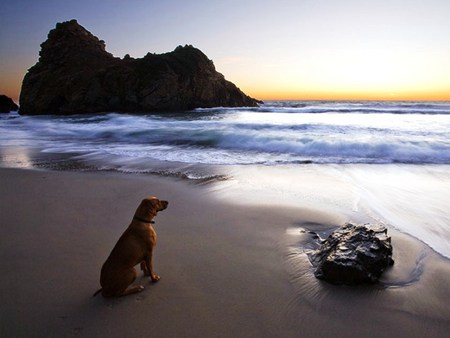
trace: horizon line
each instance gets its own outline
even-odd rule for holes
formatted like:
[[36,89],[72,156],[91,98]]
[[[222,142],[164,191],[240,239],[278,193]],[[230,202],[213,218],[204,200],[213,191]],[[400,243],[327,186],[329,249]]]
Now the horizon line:
[[[378,101],[393,102],[450,102],[450,98],[436,98],[438,99],[430,98],[426,99],[422,98],[324,98],[288,98],[273,98],[275,97],[267,98],[261,98],[250,95],[253,98],[259,100],[263,102],[272,101],[326,101],[335,102],[339,101],[344,102]],[[0,94],[10,97],[20,108],[19,96],[15,97],[7,94]]]

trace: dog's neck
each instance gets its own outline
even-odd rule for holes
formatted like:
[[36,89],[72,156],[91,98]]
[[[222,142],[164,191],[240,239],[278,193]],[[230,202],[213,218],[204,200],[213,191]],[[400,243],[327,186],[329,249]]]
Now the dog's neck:
[[134,215],[133,219],[138,221],[141,222],[146,223],[153,224],[155,223],[152,219],[151,221],[135,216]]

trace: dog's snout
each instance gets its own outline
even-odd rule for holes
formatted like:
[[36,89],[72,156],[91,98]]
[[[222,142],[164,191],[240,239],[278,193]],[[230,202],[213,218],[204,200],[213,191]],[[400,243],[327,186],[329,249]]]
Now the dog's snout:
[[162,209],[160,210],[163,210],[167,208],[168,206],[168,201],[163,201],[165,200],[161,201],[160,201]]

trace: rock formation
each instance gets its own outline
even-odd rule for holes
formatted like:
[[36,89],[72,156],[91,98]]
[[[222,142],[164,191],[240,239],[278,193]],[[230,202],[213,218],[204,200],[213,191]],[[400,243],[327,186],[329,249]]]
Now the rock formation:
[[235,106],[256,106],[258,101],[249,97],[215,70],[213,63],[199,50],[191,46],[178,47],[172,52],[158,55],[149,53],[143,58],[135,59],[127,55],[122,59],[116,58],[105,50],[105,42],[100,40],[78,24],[76,20],[57,24],[55,29],[49,32],[47,41],[41,44],[40,60],[28,71],[23,80],[20,98],[20,114],[64,114],[110,112],[144,112],[174,110],[187,110],[199,107]]
[[0,113],[8,113],[11,111],[17,111],[19,107],[17,106],[11,98],[5,95],[0,95]]
[[344,284],[353,285],[363,283],[372,283],[377,281],[385,269],[394,263],[392,259],[392,249],[390,237],[387,236],[387,229],[382,226],[370,227],[363,225],[355,225],[348,223],[331,234],[310,257],[311,262],[316,267],[315,276],[334,284]]

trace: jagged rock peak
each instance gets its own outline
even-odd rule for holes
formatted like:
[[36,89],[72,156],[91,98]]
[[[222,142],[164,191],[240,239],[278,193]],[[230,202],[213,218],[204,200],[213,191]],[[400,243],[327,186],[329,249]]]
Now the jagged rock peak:
[[[78,23],[74,18],[73,20],[56,24],[56,28],[51,30],[46,41],[41,44],[41,48],[39,61],[45,63],[57,63],[70,61],[81,62],[89,62],[107,59],[112,59],[113,57],[110,53],[106,52],[105,46],[105,41],[99,39],[88,31]],[[90,57],[90,59],[83,60],[79,60],[78,56],[82,54]]]

